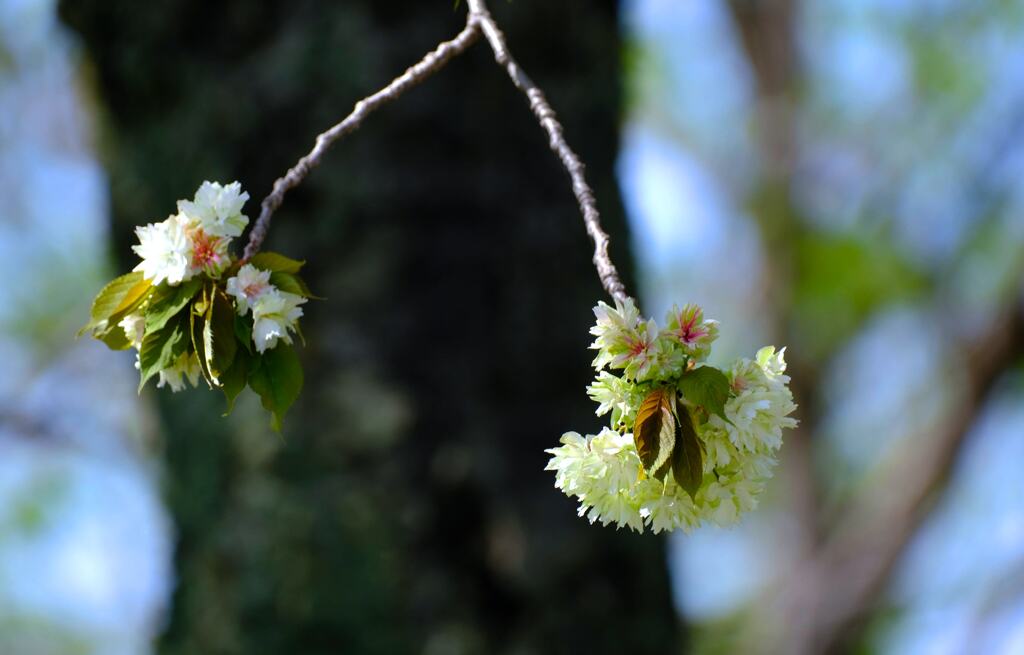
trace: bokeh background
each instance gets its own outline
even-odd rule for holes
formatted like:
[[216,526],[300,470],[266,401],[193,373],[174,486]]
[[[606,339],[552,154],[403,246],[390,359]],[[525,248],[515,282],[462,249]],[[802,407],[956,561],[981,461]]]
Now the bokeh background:
[[425,653],[763,653],[1024,654],[1024,2],[932,0],[637,0],[491,1],[519,59],[548,95],[587,166],[619,266],[646,313],[659,317],[672,302],[699,301],[724,327],[714,357],[720,364],[766,343],[787,347],[802,426],[788,437],[778,474],[761,508],[736,528],[656,537],[589,526],[553,487],[544,452],[565,430],[598,430],[588,398],[590,307],[603,297],[568,182],[525,104],[480,44],[338,146],[277,214],[267,247],[307,259],[310,285],[328,300],[309,305],[305,322],[307,387],[279,437],[250,394],[227,419],[217,393],[148,391],[136,396],[131,356],[71,338],[104,280],[131,267],[132,226],[163,218],[204,179],[241,182],[256,202],[323,129],[463,24],[464,6],[417,1],[0,0],[0,655]]

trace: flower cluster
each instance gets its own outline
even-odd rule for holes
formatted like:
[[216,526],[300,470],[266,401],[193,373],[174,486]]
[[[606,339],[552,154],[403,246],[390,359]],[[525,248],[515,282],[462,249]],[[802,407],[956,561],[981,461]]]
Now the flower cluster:
[[232,261],[227,251],[230,240],[241,235],[249,220],[241,211],[248,197],[237,181],[226,186],[206,181],[201,185],[192,201],[182,200],[178,201],[178,213],[159,223],[153,223],[135,228],[139,243],[131,249],[143,260],[133,270],[143,272],[143,277],[156,286],[164,282],[170,285],[176,285],[202,274],[216,278]]
[[304,314],[301,307],[312,295],[299,273],[303,263],[275,253],[260,253],[243,263],[229,253],[231,240],[241,235],[250,220],[241,212],[248,196],[237,182],[227,185],[204,181],[192,200],[179,200],[176,213],[165,220],[136,228],[139,243],[132,250],[142,259],[132,272],[112,280],[97,296],[93,304],[90,321],[83,329],[115,350],[134,348],[137,352],[136,366],[141,374],[140,390],[150,378],[157,377],[157,387],[169,386],[174,392],[199,383],[200,378],[225,393],[229,412],[238,394],[248,385],[261,397],[264,407],[272,413],[274,427],[279,429],[282,418],[302,387],[302,370],[292,346],[294,333],[301,337],[297,320]]
[[[739,359],[723,371],[704,364],[719,331],[716,321],[706,320],[697,305],[672,308],[662,331],[653,320],[644,320],[630,299],[613,307],[601,302],[595,310],[597,321],[593,328],[596,378],[588,390],[600,416],[610,414],[611,425],[596,435],[583,436],[572,431],[562,436],[561,446],[546,451],[553,455],[546,468],[556,473],[555,487],[580,501],[579,514],[592,522],[643,531],[645,526],[656,533],[682,528],[686,532],[706,522],[723,526],[734,524],[742,514],[755,508],[775,465],[783,429],[796,427],[790,414],[796,409],[785,373],[784,351],[763,347],[753,359]],[[618,376],[605,368],[622,371]]]
[[236,307],[239,315],[244,316],[251,310],[253,325],[252,335],[257,351],[261,353],[276,346],[279,339],[288,344],[293,343],[289,333],[297,329],[297,319],[303,315],[300,305],[307,301],[304,295],[283,291],[271,282],[271,271],[259,269],[250,264],[245,264],[240,268],[235,276],[227,280],[226,291],[235,298]]

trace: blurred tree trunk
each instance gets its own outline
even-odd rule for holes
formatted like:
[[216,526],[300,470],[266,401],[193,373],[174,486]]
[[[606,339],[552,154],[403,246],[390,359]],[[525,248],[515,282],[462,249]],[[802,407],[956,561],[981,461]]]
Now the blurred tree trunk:
[[[308,259],[311,287],[329,299],[307,308],[307,387],[280,440],[244,412],[224,420],[214,393],[158,394],[166,427],[167,494],[181,536],[177,554],[179,585],[162,650],[166,653],[505,652],[672,653],[677,636],[661,541],[586,525],[553,487],[544,452],[564,430],[599,427],[584,389],[589,377],[590,306],[603,297],[568,181],[525,104],[482,43],[340,145],[279,211],[266,248]],[[130,226],[162,218],[204,179],[240,180],[253,196],[248,211],[320,132],[436,44],[461,29],[465,7],[453,11],[450,2],[155,2],[141,10],[125,0],[66,0],[61,14],[84,38],[109,115],[106,143],[116,225],[116,251],[128,268]],[[624,221],[614,176],[621,97],[616,3],[577,0],[563,3],[498,3],[493,7],[523,65],[546,91],[587,168],[613,240],[612,255],[630,278]]]

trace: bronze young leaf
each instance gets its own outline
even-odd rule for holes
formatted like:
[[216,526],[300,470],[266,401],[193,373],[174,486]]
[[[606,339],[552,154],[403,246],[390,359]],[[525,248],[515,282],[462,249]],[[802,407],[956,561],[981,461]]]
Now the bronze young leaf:
[[646,472],[654,478],[663,478],[671,464],[671,457],[676,438],[675,397],[675,390],[662,387],[653,390],[645,397],[638,410],[633,432],[634,440],[640,460]]

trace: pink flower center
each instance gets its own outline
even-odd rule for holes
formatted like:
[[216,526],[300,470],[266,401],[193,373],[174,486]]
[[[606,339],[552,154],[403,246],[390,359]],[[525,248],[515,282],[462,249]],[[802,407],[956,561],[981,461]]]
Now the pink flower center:
[[262,293],[265,289],[266,285],[258,282],[254,282],[244,287],[243,290],[244,295],[249,298],[252,299],[256,297]]
[[634,341],[630,341],[629,345],[631,357],[636,357],[646,352],[650,346],[649,342],[642,339],[638,339]]
[[205,269],[211,266],[219,265],[224,257],[217,251],[220,244],[220,239],[216,237],[211,237],[201,230],[197,230],[192,234],[193,247],[192,266],[195,268],[201,268]]
[[679,329],[677,335],[681,341],[687,344],[691,344],[708,334],[707,330],[696,327],[697,315],[695,314],[688,321],[682,322]]

